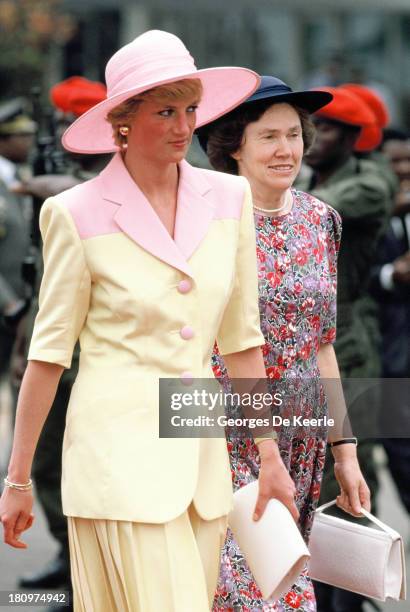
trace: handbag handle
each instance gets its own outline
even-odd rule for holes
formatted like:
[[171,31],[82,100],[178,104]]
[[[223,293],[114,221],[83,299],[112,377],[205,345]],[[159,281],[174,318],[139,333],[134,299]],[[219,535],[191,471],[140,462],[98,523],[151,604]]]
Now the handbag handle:
[[[389,534],[392,538],[397,539],[401,538],[400,534],[362,507],[361,508],[361,514],[367,518],[376,525],[382,530]],[[316,509],[315,514],[323,513],[323,511],[336,504],[336,499],[331,501],[324,504],[320,506]]]

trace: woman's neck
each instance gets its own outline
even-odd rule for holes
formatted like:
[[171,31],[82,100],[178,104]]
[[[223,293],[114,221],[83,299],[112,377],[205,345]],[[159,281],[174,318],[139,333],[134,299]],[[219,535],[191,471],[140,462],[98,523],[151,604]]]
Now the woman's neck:
[[288,213],[291,206],[290,188],[284,191],[276,192],[270,191],[268,192],[255,190],[252,190],[253,196],[253,203],[256,209],[263,209],[263,211],[268,212],[272,216],[278,216]]
[[156,200],[157,196],[167,193],[176,195],[178,187],[178,167],[176,163],[155,164],[129,156],[125,153],[124,162],[131,176],[141,190],[150,201]]

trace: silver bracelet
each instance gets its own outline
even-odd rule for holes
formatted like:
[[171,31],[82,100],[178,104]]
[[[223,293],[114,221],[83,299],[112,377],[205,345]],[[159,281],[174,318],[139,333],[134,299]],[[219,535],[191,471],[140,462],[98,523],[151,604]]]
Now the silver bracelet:
[[6,487],[16,490],[21,491],[28,491],[32,489],[33,488],[32,479],[29,479],[28,483],[22,484],[18,483],[14,483],[9,480],[7,476],[4,479],[4,483]]

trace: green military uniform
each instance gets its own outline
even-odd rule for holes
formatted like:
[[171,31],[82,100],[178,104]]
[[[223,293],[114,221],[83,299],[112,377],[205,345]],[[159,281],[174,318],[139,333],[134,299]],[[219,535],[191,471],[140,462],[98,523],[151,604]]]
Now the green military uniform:
[[[370,268],[375,256],[378,241],[386,225],[391,207],[391,193],[389,185],[378,164],[371,160],[359,159],[352,156],[346,163],[324,182],[317,187],[312,187],[311,176],[306,175],[298,182],[298,187],[312,194],[334,207],[342,217],[342,240],[338,263],[337,336],[335,348],[342,378],[371,378],[380,376],[380,363],[377,322],[377,308],[367,292]],[[377,491],[377,479],[373,456],[373,440],[365,440],[359,445],[358,452],[359,461],[372,494],[373,502]],[[329,452],[326,463],[322,486],[321,503],[335,498],[340,492],[333,474],[333,459]],[[376,432],[377,417],[375,404],[370,402],[364,417],[370,432]],[[356,416],[353,409],[350,413],[354,425]],[[345,519],[347,514],[341,513]]]
[[392,203],[399,189],[399,180],[398,178],[392,169],[391,164],[389,160],[384,153],[378,151],[374,151],[366,154],[362,154],[362,158],[364,158],[364,160],[368,160],[377,165],[377,170],[379,174],[385,181],[388,188],[390,197]]
[[[25,113],[25,100],[21,98],[16,98],[0,104],[0,142],[1,146],[0,161],[0,376],[5,374],[9,368],[11,355],[16,335],[17,311],[22,315],[23,300],[27,299],[26,287],[22,274],[23,262],[29,253],[30,249],[30,203],[22,196],[17,195],[9,190],[10,186],[19,179],[26,163],[36,125]],[[14,329],[10,329],[11,324],[6,325],[3,319],[3,314],[12,314],[8,308],[12,303],[16,308]],[[17,145],[13,142],[15,138],[20,139]],[[21,302],[21,307],[16,306]]]
[[[373,170],[377,170],[379,179],[384,181],[387,191],[387,197],[386,201],[387,211],[387,219],[390,218],[393,207],[394,199],[399,185],[397,177],[393,172],[387,159],[382,153],[375,151],[367,154],[360,162],[361,165],[369,166],[366,161],[367,159],[376,166]],[[373,349],[378,351],[377,355],[380,356],[382,348],[379,320],[379,314],[378,305],[375,299],[366,292],[360,300],[359,310],[360,314],[358,315],[365,323]],[[376,377],[381,375],[381,358],[375,363],[376,369],[365,376]],[[383,236],[387,228],[385,224],[382,231],[379,235],[379,240]],[[378,406],[380,410],[383,407]]]
[[[30,228],[29,223],[22,199],[9,191],[4,183],[0,181],[0,314],[2,314],[8,303],[24,299],[26,295],[22,274],[22,264],[29,251],[30,240],[29,235]],[[0,318],[0,376],[7,372],[15,339],[15,330],[8,328]]]

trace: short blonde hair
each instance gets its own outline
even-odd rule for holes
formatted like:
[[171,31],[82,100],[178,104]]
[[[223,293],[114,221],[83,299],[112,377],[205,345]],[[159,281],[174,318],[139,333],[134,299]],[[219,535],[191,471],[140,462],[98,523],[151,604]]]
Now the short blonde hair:
[[125,144],[126,138],[119,133],[119,126],[126,125],[134,119],[134,118],[142,101],[153,101],[161,103],[169,103],[173,101],[195,97],[200,100],[202,96],[203,89],[201,80],[196,78],[184,79],[155,87],[132,97],[115,107],[108,113],[106,119],[112,125],[115,144],[121,147]]

